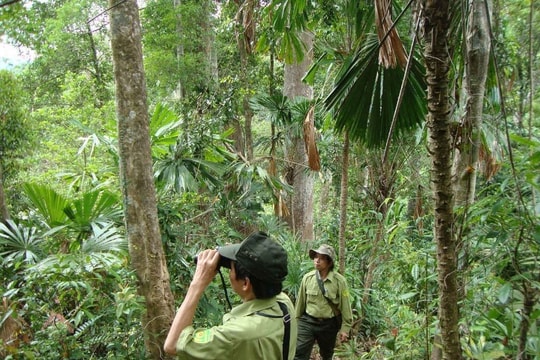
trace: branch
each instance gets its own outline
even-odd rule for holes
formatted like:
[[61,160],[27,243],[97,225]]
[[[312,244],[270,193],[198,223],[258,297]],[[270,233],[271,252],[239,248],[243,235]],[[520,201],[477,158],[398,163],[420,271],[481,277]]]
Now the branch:
[[0,8],[10,5],[14,4],[15,3],[22,1],[20,0],[8,0],[2,3],[0,3]]

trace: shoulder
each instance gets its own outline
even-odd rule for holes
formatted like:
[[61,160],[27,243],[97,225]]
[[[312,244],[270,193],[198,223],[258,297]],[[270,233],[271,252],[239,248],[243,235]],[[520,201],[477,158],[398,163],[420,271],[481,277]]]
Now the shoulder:
[[346,284],[347,282],[346,277],[341,274],[338,272],[333,270],[331,273],[332,273],[334,278],[340,283]]
[[292,301],[288,295],[283,292],[282,292],[276,296],[276,300],[279,302],[285,303],[289,308],[294,308]]
[[303,278],[306,279],[314,277],[316,273],[316,270],[313,270],[309,271],[309,272],[305,274]]

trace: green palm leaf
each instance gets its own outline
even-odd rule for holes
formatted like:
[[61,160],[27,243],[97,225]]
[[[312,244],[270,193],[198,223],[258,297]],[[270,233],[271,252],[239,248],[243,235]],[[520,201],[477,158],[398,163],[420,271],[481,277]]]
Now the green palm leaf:
[[[345,68],[332,91],[325,101],[326,106],[335,111],[336,127],[337,131],[348,131],[351,138],[362,140],[369,146],[380,146],[386,141],[390,128],[394,111],[398,98],[404,73],[401,68],[386,69],[378,65],[378,56],[379,42],[375,36],[370,36],[359,51],[354,56],[349,65]],[[402,104],[399,110],[394,136],[398,136],[422,123],[427,110],[425,103],[424,71],[420,62],[414,58],[406,86]]]
[[152,147],[151,148],[153,157],[158,158],[168,153],[170,147],[175,145],[178,139],[180,133],[179,128],[181,121],[178,120],[178,116],[170,109],[159,103],[155,108],[152,116],[150,120],[150,125],[149,129]]
[[210,187],[215,187],[221,184],[220,176],[224,171],[224,165],[216,162],[209,161],[192,158],[174,159],[176,158],[168,158],[157,162],[154,166],[155,169],[154,174],[155,178],[160,182],[164,190],[173,190],[177,192],[192,191],[197,191],[202,183]]
[[4,263],[15,263],[18,267],[17,263],[22,262],[29,264],[33,264],[39,261],[42,255],[42,248],[43,238],[37,235],[37,228],[29,228],[19,224],[19,225],[11,220],[8,220],[4,223],[0,223],[0,254],[3,257]]
[[104,226],[93,225],[93,233],[91,237],[84,242],[81,251],[88,254],[100,252],[120,252],[127,251],[127,242],[125,238],[113,224],[108,224]]
[[74,200],[63,209],[70,221],[69,227],[75,230],[81,234],[86,234],[91,232],[92,223],[108,223],[112,221],[119,220],[122,215],[120,205],[120,201],[115,194],[105,191],[96,191],[92,191],[83,193],[81,198]]
[[64,210],[68,203],[68,199],[48,186],[34,183],[24,183],[23,188],[24,192],[32,204],[44,219],[44,221],[50,228],[64,224],[67,220],[67,216]]

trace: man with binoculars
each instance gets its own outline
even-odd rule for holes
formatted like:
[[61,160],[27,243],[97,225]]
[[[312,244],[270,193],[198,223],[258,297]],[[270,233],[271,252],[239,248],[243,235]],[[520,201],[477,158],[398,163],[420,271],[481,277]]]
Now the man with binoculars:
[[[282,246],[262,232],[255,232],[238,244],[205,250],[198,255],[196,270],[185,297],[170,328],[164,347],[166,353],[176,355],[181,359],[284,360],[293,359],[296,347],[297,329],[293,303],[282,291],[282,282],[287,274],[287,255]],[[221,266],[230,268],[229,277],[232,289],[242,298],[243,303],[235,307],[223,317],[223,324],[205,329],[195,329],[192,324],[197,305],[206,288],[211,282]]]

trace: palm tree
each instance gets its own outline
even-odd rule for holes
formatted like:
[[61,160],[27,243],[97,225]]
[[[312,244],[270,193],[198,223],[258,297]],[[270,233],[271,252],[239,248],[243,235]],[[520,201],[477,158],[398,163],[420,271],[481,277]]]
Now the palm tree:
[[[360,139],[371,146],[379,145],[396,134],[412,129],[422,122],[427,109],[429,110],[427,123],[430,134],[430,152],[432,156],[432,180],[434,188],[437,223],[436,234],[438,247],[440,298],[440,314],[444,359],[461,359],[461,354],[457,324],[458,318],[457,303],[455,242],[452,230],[453,198],[451,182],[451,160],[448,81],[449,59],[448,49],[450,45],[448,34],[451,19],[448,1],[433,1],[426,3],[425,15],[422,15],[424,40],[427,77],[427,108],[424,100],[424,71],[413,50],[409,51],[406,69],[383,66],[393,61],[378,61],[377,54],[383,58],[392,53],[388,48],[401,52],[401,46],[392,37],[391,29],[385,21],[379,22],[379,38],[369,37],[354,55],[341,73],[334,89],[326,100],[326,105],[336,112],[336,127],[341,130],[347,130],[352,139]],[[389,8],[387,1],[376,1],[376,7],[379,15]],[[379,49],[384,45],[385,52],[381,55]],[[401,90],[396,86],[402,83]],[[393,45],[387,47],[387,41]]]
[[442,351],[442,358],[446,360],[460,360],[462,356],[458,325],[459,317],[458,303],[456,243],[453,228],[453,215],[454,195],[452,189],[452,160],[450,110],[449,80],[450,60],[453,48],[449,30],[452,18],[452,11],[449,0],[437,0],[426,3],[423,16],[424,54],[426,61],[426,75],[428,86],[427,98],[429,112],[427,118],[427,124],[429,135],[429,147],[432,163],[431,171],[435,213],[435,238],[437,245],[438,277],[439,289],[439,311],[438,315],[441,329]]

